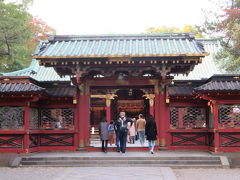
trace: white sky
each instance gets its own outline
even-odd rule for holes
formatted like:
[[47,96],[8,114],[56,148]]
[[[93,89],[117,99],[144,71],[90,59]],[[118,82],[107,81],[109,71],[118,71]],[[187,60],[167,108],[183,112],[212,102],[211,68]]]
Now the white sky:
[[208,9],[211,5],[208,0],[35,0],[33,5],[30,9],[30,13],[40,18],[52,27],[56,29],[57,34],[88,34],[129,33],[140,33],[145,31],[146,27],[173,26],[177,26],[181,28],[186,24],[194,25],[199,24],[203,21],[204,17],[203,13],[201,9]]

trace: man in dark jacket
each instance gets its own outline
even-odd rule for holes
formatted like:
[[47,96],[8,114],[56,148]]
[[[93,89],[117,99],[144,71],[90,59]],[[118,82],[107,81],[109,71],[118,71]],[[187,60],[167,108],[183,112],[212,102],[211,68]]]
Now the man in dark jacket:
[[124,112],[120,112],[119,119],[118,118],[115,122],[115,127],[117,132],[119,136],[120,146],[120,152],[124,155],[126,150],[126,146],[128,131],[128,123],[130,122],[132,127],[133,121],[131,119],[126,117],[126,113]]

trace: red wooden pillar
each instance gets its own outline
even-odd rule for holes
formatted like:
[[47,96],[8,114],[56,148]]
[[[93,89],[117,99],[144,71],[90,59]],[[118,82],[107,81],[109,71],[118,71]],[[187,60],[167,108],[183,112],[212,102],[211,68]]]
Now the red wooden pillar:
[[79,112],[78,116],[79,120],[78,122],[79,138],[78,136],[79,143],[79,147],[84,147],[88,145],[89,143],[89,130],[90,108],[90,96],[87,94],[82,94],[80,93],[78,97],[78,112]]
[[30,141],[29,132],[30,116],[30,109],[29,105],[31,104],[27,103],[24,108],[24,132],[25,130],[24,137],[24,153],[29,153],[29,149]]
[[159,115],[160,107],[160,99],[159,92],[156,92],[155,95],[155,101],[154,106],[155,104],[154,108],[155,106],[155,120],[157,127],[158,136],[157,137],[156,145],[160,145],[160,113]]
[[112,99],[106,98],[106,119],[108,124],[110,124],[111,118],[111,100]]
[[213,105],[213,111],[214,127],[214,132],[213,130],[214,134],[214,152],[218,152],[218,150],[220,146],[220,138],[218,128],[218,103],[214,102]]
[[167,119],[166,118],[166,103],[165,90],[162,90],[159,94],[159,118],[160,116],[159,123],[159,134],[160,142],[160,146],[166,146],[166,132],[167,134],[166,123]]
[[91,95],[87,94],[85,96],[85,113],[84,118],[85,116],[85,123],[84,121],[85,127],[84,125],[85,129],[85,144],[88,145],[89,145],[90,131],[90,96]]
[[80,110],[78,101],[78,97],[77,94],[73,100],[73,104],[76,104],[74,111],[74,146],[77,150],[78,146],[79,140],[79,124],[78,126],[79,122],[78,124],[79,116],[79,108]]

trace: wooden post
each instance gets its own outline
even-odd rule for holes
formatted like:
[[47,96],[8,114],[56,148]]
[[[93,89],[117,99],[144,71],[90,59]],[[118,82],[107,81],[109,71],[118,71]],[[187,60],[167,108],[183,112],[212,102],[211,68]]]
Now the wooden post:
[[30,116],[30,104],[28,101],[24,108],[24,132],[25,130],[24,137],[24,151],[25,153],[29,153],[29,149],[30,141],[29,132]]
[[108,124],[110,124],[111,118],[111,99],[110,98],[106,98],[106,119]]
[[218,150],[220,146],[220,139],[218,129],[218,114],[219,116],[218,111],[218,104],[215,100],[213,103],[213,111],[214,127],[214,152],[218,152]]
[[79,138],[79,116],[80,112],[79,114],[79,108],[80,110],[78,101],[79,99],[77,94],[76,94],[73,101],[73,104],[76,104],[74,111],[74,145],[76,149],[78,148]]
[[157,127],[158,136],[157,137],[156,145],[160,145],[160,116],[159,111],[160,103],[159,98],[160,100],[159,92],[155,92],[155,101],[154,105],[155,103],[154,109],[155,107],[155,120]]
[[[78,128],[79,134],[78,135],[79,147],[82,148],[88,145],[89,143],[89,135],[90,131],[89,127],[90,119],[90,95],[85,91],[83,91],[79,93],[78,98],[78,103],[77,101],[78,107],[78,117],[79,119],[78,124]],[[80,87],[82,88],[81,90],[84,88]]]
[[159,121],[159,134],[160,142],[160,146],[165,147],[166,145],[166,120],[167,122],[166,115],[166,103],[165,90],[166,89],[162,88],[160,93],[159,94],[159,118],[160,116]]

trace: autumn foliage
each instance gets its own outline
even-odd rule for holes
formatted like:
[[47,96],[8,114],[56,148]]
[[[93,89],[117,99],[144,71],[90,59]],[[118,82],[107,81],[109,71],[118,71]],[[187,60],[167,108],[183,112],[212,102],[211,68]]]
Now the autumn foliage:
[[45,22],[42,20],[36,17],[33,17],[28,23],[30,26],[32,33],[33,36],[32,37],[29,41],[28,46],[28,48],[31,48],[36,47],[36,46],[40,40],[47,40],[49,36],[55,34],[55,30]]

